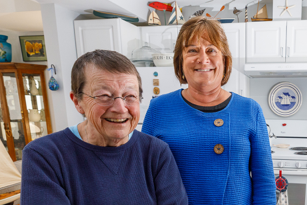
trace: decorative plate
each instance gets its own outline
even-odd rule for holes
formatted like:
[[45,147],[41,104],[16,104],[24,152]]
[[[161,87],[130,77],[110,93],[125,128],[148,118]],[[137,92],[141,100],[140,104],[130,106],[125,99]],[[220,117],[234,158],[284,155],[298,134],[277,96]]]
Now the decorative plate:
[[278,115],[282,117],[288,117],[294,115],[300,108],[302,104],[302,100],[303,100],[301,92],[297,86],[291,83],[287,82],[282,82],[277,84],[271,89],[271,90],[268,97],[268,103],[271,110],[277,115]]

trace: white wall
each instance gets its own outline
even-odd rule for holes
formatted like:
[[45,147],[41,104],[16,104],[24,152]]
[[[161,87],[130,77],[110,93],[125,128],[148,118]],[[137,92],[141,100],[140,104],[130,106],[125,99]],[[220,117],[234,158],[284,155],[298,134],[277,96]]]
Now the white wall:
[[71,80],[70,75],[72,66],[77,58],[75,43],[73,21],[80,14],[54,4],[42,4],[41,7],[47,52],[48,64],[50,68],[51,64],[55,65],[57,72],[56,79],[60,85],[60,89],[56,91],[50,92],[51,99],[49,103],[51,108],[51,115],[53,127],[53,132],[58,131],[70,126],[74,125],[83,121],[83,117],[77,112],[69,96],[71,89]]
[[[261,106],[263,110],[264,115],[266,119],[277,119],[282,120],[280,119],[295,120],[307,120],[307,82],[307,78],[253,78],[251,79],[250,80],[250,97],[258,102]],[[302,93],[303,97],[303,101],[302,105],[300,109],[297,113],[292,116],[288,117],[281,117],[273,113],[269,107],[268,102],[268,96],[271,89],[274,85],[280,82],[284,82],[284,81],[292,83],[298,87]]]

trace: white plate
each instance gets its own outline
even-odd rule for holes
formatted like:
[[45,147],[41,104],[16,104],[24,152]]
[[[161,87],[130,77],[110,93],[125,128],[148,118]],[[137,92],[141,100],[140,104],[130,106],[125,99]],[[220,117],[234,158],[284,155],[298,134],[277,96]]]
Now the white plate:
[[277,84],[271,89],[271,90],[268,97],[268,103],[271,110],[277,115],[278,115],[282,117],[288,117],[294,115],[300,108],[302,104],[302,100],[303,100],[301,92],[297,86],[291,83],[287,82],[282,82]]

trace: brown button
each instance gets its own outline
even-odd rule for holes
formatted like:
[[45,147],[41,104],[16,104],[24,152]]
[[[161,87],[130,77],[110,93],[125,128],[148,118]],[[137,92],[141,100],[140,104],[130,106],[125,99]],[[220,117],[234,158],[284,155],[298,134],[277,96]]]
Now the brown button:
[[214,146],[214,150],[216,154],[222,154],[224,150],[224,149],[223,145],[219,144],[217,144]]
[[158,95],[160,93],[160,89],[158,87],[154,87],[153,92],[154,94]]
[[224,123],[225,122],[221,119],[217,119],[214,121],[214,125],[218,127],[222,126]]

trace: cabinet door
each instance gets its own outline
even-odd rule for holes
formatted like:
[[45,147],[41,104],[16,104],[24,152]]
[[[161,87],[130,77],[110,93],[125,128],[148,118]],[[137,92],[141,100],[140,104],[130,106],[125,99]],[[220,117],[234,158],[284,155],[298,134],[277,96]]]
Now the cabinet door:
[[78,20],[74,22],[75,26],[75,36],[76,40],[77,52],[78,58],[85,53],[99,49],[109,50],[116,51],[121,53],[120,39],[119,26],[119,19],[110,19],[106,20],[102,19],[97,19],[93,20]]
[[230,77],[228,81],[222,88],[229,92],[233,92],[239,94],[240,94],[240,87],[238,86],[240,86],[239,82],[240,84],[239,78],[240,72],[235,69],[232,69],[232,71]]
[[246,63],[269,62],[285,62],[285,54],[286,32],[286,21],[281,21],[279,22],[257,22],[247,23],[247,35],[246,48],[247,52],[246,57]]
[[306,20],[304,21],[288,21],[287,24],[287,53],[286,62],[307,62],[307,22]]
[[240,80],[239,87],[239,93],[240,95],[245,97],[249,97],[249,77],[248,77],[242,73],[240,71],[239,76],[239,82]]
[[[143,97],[142,101],[140,105],[140,118],[139,123],[143,123],[144,118],[149,105],[152,98],[177,90],[181,88],[187,88],[187,85],[181,86],[179,81],[176,77],[174,72],[174,68],[170,67],[137,67],[137,69],[142,79]],[[154,90],[155,87],[159,88],[160,93],[155,95]],[[153,83],[154,80],[158,80],[158,85]],[[157,72],[157,78],[155,75],[154,77],[154,72]]]
[[8,71],[2,71],[0,74],[0,82],[1,96],[0,94],[1,101],[0,106],[1,110],[0,117],[0,139],[7,150],[13,161],[20,160],[22,159],[22,150],[27,143],[23,113],[21,107],[19,84],[16,70],[15,72],[8,69]]
[[141,33],[142,43],[143,43],[147,42],[151,48],[164,52],[173,52],[176,41],[178,34],[178,26],[153,26],[149,27],[141,27]]
[[234,68],[239,70],[240,71],[244,69],[245,57],[245,24],[239,23],[233,23],[231,24],[222,24],[222,26],[226,35],[233,61],[233,66]]

